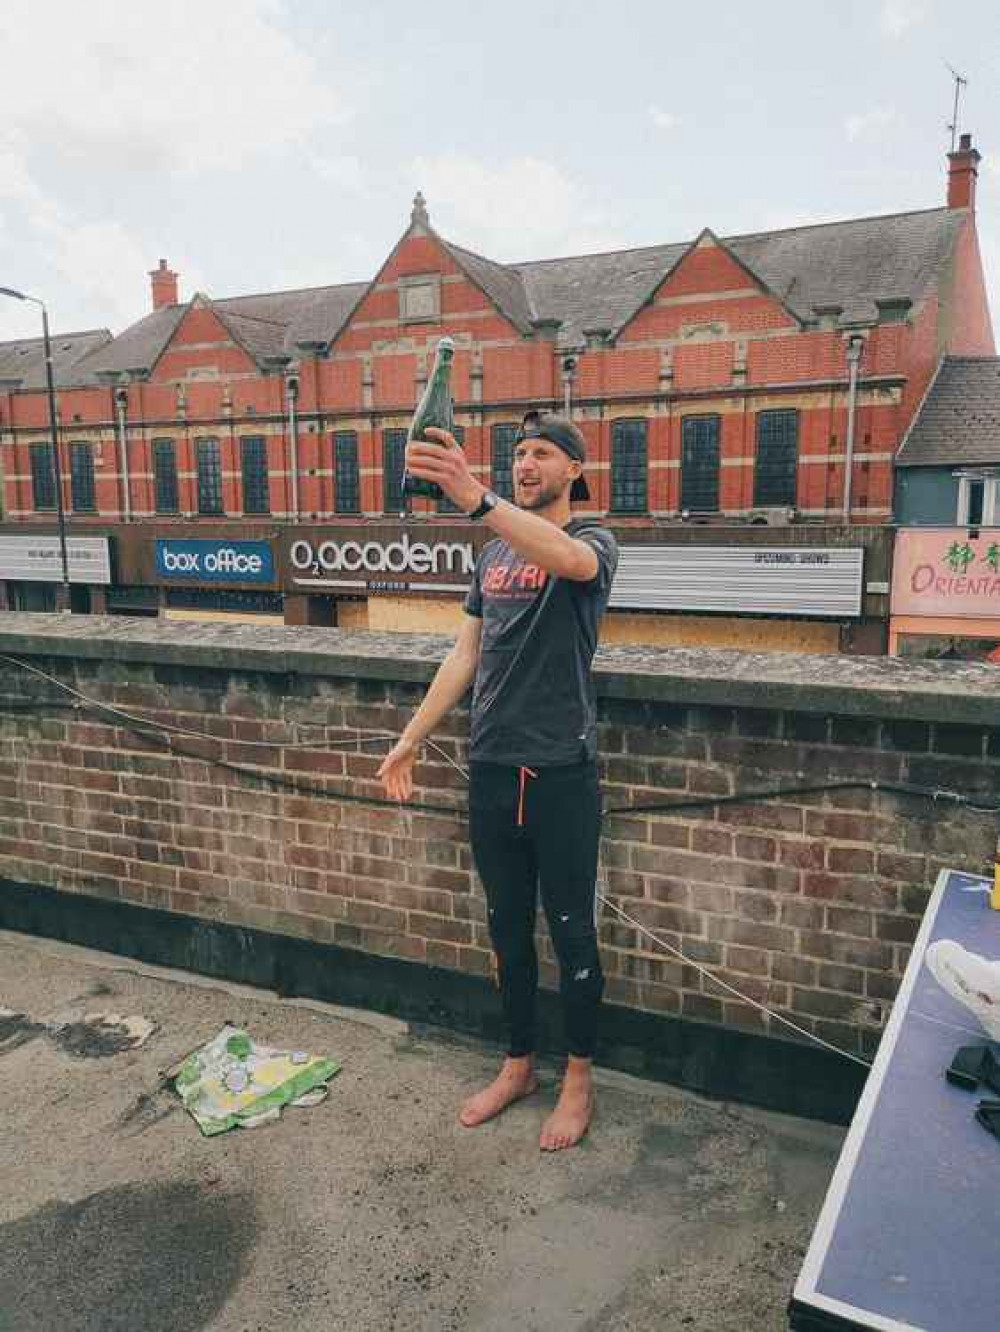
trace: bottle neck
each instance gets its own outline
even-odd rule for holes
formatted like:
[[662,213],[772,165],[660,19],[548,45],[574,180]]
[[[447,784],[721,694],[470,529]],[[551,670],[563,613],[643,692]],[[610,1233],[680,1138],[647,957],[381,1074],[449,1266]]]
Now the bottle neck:
[[448,385],[450,381],[450,377],[451,365],[450,361],[437,357],[432,370],[430,380],[430,384],[435,387]]

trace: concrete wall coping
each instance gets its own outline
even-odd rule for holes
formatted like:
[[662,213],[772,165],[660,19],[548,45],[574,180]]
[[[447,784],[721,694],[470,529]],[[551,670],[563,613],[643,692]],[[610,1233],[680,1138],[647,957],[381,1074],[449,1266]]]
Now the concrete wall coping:
[[[595,681],[599,697],[958,723],[1000,727],[1000,667],[964,662],[933,662],[903,658],[744,652],[729,650],[630,646],[600,648],[595,664]],[[186,666],[206,670],[243,671],[421,683],[429,680],[452,643],[448,636],[350,631],[321,628],[6,612],[0,615],[0,654]]]

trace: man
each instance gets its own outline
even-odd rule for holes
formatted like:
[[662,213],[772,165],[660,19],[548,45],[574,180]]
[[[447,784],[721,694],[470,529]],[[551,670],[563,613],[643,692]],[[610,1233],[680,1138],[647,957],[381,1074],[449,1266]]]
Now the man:
[[482,1124],[538,1088],[533,1064],[538,967],[533,934],[539,888],[559,966],[568,1063],[558,1103],[541,1130],[540,1148],[551,1152],[576,1145],[587,1131],[593,1111],[591,1068],[603,982],[596,935],[596,882],[601,805],[596,766],[596,719],[591,664],[618,557],[613,535],[593,521],[571,519],[571,500],[590,498],[583,476],[586,443],[567,418],[529,412],[521,427],[513,456],[514,505],[500,499],[471,474],[464,454],[447,432],[427,429],[435,443],[410,442],[405,465],[412,475],[437,483],[453,503],[498,535],[481,553],[455,645],[438,671],[422,703],[378,771],[391,798],[409,799],[418,747],[474,683],[470,741],[470,837],[475,863],[486,892],[489,926],[510,1044],[498,1077],[463,1106],[459,1119],[467,1128]]

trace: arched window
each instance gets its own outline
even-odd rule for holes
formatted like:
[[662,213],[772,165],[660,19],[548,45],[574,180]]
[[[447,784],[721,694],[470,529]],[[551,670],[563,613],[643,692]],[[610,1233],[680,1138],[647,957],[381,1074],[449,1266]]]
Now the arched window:
[[96,512],[95,476],[93,451],[90,442],[72,442],[70,446],[71,498],[72,509],[76,512]]
[[387,428],[383,432],[383,506],[385,513],[398,515],[404,509],[403,480],[406,441],[408,432],[405,428]]
[[[446,496],[442,494],[437,503],[438,512],[444,514],[461,514],[465,512],[457,506]],[[453,431],[454,437],[460,446],[464,447],[465,437],[465,427],[456,424]]]
[[179,494],[176,452],[174,440],[167,438],[157,438],[152,441],[155,500],[156,513],[172,514],[179,512]]
[[798,413],[795,408],[759,412],[757,419],[757,443],[754,486],[754,505],[758,507],[795,506],[797,490]]
[[196,461],[198,512],[202,515],[221,515],[223,511],[222,479],[219,441],[215,438],[201,438],[196,441]]
[[494,424],[491,433],[491,487],[498,496],[509,501],[513,500],[513,486],[512,477],[513,455],[518,429],[516,424]]
[[264,436],[246,436],[241,438],[241,453],[243,496],[243,510],[245,514],[266,514],[270,513],[267,441]]
[[613,421],[611,444],[611,511],[620,514],[648,512],[648,477],[647,422],[641,418]]
[[714,414],[685,416],[682,422],[681,494],[680,507],[693,513],[706,513],[719,511],[720,451],[720,415]]
[[334,470],[334,509],[337,514],[360,514],[360,482],[357,432],[352,430],[336,431],[333,436]]
[[30,444],[30,463],[32,483],[33,507],[37,510],[57,509],[56,495],[54,458],[53,449],[50,443]]

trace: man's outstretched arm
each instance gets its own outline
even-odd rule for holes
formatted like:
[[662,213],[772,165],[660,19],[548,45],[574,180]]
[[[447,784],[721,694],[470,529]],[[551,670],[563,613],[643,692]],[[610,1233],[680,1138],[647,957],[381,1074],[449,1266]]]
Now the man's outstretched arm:
[[[593,548],[542,518],[503,500],[485,519],[485,525],[505,540],[526,560],[534,563],[551,575],[573,581],[589,582],[598,574],[599,563]],[[486,488],[470,471],[465,454],[448,432],[429,428],[425,434],[438,443],[411,442],[407,448],[407,467],[417,476],[436,482],[453,502],[466,513],[471,512],[481,500]]]
[[526,560],[537,565],[548,573],[567,580],[589,582],[596,576],[599,566],[597,557],[592,547],[536,515],[517,508],[514,504],[501,500],[500,504],[486,516],[485,525],[502,538]]
[[479,660],[481,636],[481,619],[466,614],[453,647],[439,668],[421,704],[403,731],[400,739],[382,763],[377,774],[390,798],[405,802],[411,797],[413,789],[413,769],[421,742],[431,734],[441,721],[462,699],[474,680]]

